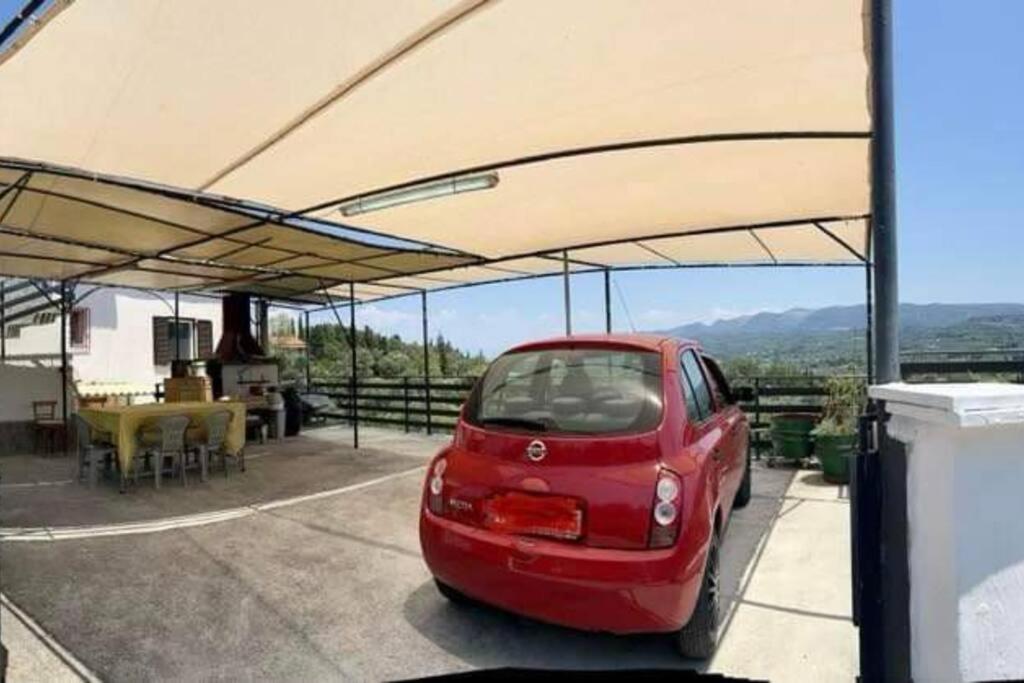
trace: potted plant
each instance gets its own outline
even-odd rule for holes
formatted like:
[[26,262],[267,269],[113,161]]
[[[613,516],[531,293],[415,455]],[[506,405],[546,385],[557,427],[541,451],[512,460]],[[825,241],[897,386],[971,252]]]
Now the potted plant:
[[835,377],[829,379],[826,384],[827,397],[824,407],[822,419],[812,432],[815,444],[815,453],[821,465],[826,481],[843,484],[849,481],[849,464],[856,445],[858,419],[863,410],[866,399],[866,388],[863,381],[855,378]]
[[812,413],[784,413],[776,415],[772,420],[771,435],[774,457],[791,461],[800,461],[811,456],[813,444],[812,432],[818,417]]

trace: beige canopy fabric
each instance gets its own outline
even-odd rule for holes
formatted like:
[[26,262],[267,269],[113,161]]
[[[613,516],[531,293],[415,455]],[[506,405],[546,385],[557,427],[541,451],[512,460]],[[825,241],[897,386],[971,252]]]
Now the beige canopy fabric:
[[[356,299],[371,300],[401,293],[560,272],[566,256],[576,271],[615,267],[757,264],[856,264],[868,260],[869,193],[868,18],[863,0],[791,0],[783,4],[702,0],[405,0],[398,5],[370,0],[314,0],[296,11],[270,1],[134,0],[55,1],[37,29],[0,51],[0,157],[88,170],[82,178],[34,173],[17,196],[2,199],[15,207],[0,222],[0,272],[156,286],[238,290],[315,301],[325,283],[341,298],[354,281]],[[27,166],[0,166],[0,193],[16,184]],[[434,245],[435,249],[386,247],[369,233]],[[147,192],[88,176],[133,179],[174,192]],[[434,191],[439,183],[471,182],[483,173],[488,181],[468,191]],[[365,240],[323,233],[344,226],[369,231]],[[318,231],[303,228],[302,219],[317,220]],[[126,209],[115,216],[98,204]]]
[[[430,271],[478,261],[475,257],[438,250],[402,248],[373,244],[321,231],[256,210],[218,205],[212,198],[187,198],[158,194],[153,188],[86,177],[71,170],[36,166],[0,159],[0,273],[42,279],[78,279],[101,284],[160,289],[213,289],[261,293],[279,289],[281,298],[323,301],[322,291],[346,282]],[[293,286],[280,288],[274,282],[288,278],[301,281]]]

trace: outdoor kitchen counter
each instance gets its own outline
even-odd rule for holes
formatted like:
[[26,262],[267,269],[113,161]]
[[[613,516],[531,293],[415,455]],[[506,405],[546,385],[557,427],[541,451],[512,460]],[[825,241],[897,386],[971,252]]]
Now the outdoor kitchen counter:
[[245,446],[246,405],[241,402],[194,402],[158,403],[128,406],[112,406],[96,408],[80,409],[79,414],[94,430],[111,434],[116,449],[122,473],[129,473],[138,447],[136,435],[146,420],[173,415],[185,415],[189,417],[193,426],[201,426],[207,416],[215,412],[226,410],[232,413],[225,444],[228,452],[237,453]]

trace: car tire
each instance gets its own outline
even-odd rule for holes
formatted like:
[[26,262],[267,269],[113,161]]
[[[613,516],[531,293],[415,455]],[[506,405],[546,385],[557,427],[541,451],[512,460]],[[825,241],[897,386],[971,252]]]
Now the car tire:
[[449,585],[435,578],[435,583],[438,590],[447,600],[455,604],[468,604],[473,601],[468,596]]
[[746,460],[745,469],[743,478],[735,496],[733,507],[737,509],[745,507],[749,503],[751,496],[752,488],[751,456],[748,450]]
[[717,645],[720,610],[719,599],[720,576],[719,571],[719,536],[716,530],[709,546],[704,574],[696,605],[689,621],[676,635],[677,647],[682,656],[691,659],[707,659],[711,657]]

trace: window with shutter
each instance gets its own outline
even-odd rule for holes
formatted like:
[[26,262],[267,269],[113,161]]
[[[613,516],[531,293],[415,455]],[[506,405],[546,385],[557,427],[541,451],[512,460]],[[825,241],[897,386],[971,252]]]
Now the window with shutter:
[[164,317],[153,317],[154,364],[159,365],[166,365],[171,362],[173,355],[170,332],[170,322],[168,318]]
[[205,360],[211,358],[213,354],[212,322],[208,320],[197,320],[195,323],[197,334],[198,357]]
[[73,349],[89,349],[90,315],[90,309],[86,308],[76,308],[71,312],[70,321],[70,344]]

